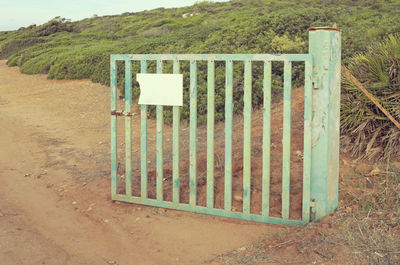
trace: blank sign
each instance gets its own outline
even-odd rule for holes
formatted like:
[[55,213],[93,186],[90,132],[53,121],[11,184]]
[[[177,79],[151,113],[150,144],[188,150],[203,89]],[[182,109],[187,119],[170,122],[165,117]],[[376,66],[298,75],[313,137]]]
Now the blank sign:
[[137,80],[140,86],[140,91],[139,104],[148,105],[178,106],[183,106],[183,74],[137,74]]

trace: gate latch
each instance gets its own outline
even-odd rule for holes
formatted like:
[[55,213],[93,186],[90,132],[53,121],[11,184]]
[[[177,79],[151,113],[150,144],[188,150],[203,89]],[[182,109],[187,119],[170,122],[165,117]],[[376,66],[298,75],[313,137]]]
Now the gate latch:
[[314,221],[315,220],[316,210],[316,202],[314,198],[312,200],[311,198],[310,205],[310,221]]
[[133,114],[129,112],[120,111],[114,110],[115,111],[111,111],[111,115],[120,116],[133,116]]

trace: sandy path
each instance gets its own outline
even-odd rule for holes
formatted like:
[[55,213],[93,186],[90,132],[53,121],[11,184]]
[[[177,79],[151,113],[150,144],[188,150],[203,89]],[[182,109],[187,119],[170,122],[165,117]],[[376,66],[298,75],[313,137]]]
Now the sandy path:
[[268,234],[285,228],[278,226],[254,223],[128,204],[113,203],[110,199],[109,192],[109,88],[86,81],[60,81],[48,80],[42,75],[29,76],[20,74],[17,68],[8,68],[4,61],[0,61],[0,256],[1,264],[199,264],[212,259],[219,254],[244,246]]

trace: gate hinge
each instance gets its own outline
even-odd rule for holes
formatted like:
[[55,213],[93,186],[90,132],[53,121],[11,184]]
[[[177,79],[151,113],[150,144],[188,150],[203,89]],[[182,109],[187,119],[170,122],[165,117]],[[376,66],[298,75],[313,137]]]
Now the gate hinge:
[[126,112],[114,110],[115,111],[111,111],[111,115],[120,116],[133,116],[133,114],[129,112]]
[[315,220],[316,210],[316,203],[315,199],[311,199],[310,204],[310,221],[314,221]]

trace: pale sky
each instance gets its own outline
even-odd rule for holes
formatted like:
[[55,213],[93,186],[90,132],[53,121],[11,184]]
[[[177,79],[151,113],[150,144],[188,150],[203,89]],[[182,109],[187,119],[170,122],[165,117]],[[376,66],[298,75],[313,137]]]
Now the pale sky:
[[[23,26],[25,27],[34,24],[40,25],[57,16],[60,16],[74,21],[91,17],[95,14],[100,16],[105,15],[109,15],[120,14],[126,12],[135,12],[163,7],[167,8],[188,6],[200,1],[198,0],[0,0],[0,31],[17,29]],[[213,2],[225,2],[229,0],[213,0]]]

